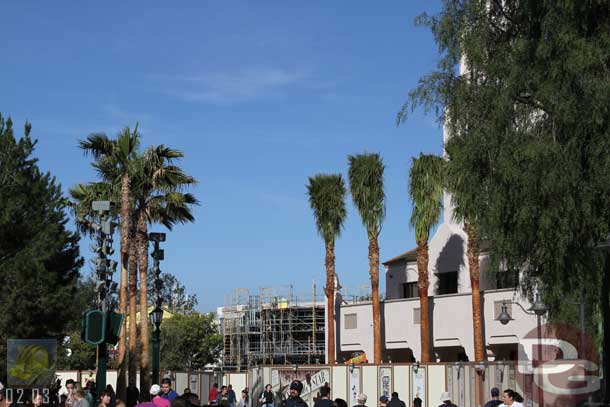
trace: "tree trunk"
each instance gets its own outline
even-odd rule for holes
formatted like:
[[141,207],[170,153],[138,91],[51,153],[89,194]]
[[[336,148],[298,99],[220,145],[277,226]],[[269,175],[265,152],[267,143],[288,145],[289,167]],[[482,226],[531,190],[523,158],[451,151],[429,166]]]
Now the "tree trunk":
[[132,230],[130,237],[129,248],[129,327],[128,350],[128,386],[136,386],[137,370],[137,313],[137,256],[136,247],[135,230]]
[[121,269],[119,295],[119,312],[124,316],[123,325],[119,339],[118,347],[117,368],[117,384],[116,388],[117,398],[122,400],[126,400],[126,374],[125,370],[126,336],[127,293],[128,275],[128,267],[129,255],[128,251],[129,233],[131,229],[131,217],[130,194],[131,180],[127,173],[123,175],[121,183],[121,218],[120,233]]
[[335,358],[336,354],[335,345],[335,320],[334,316],[335,280],[335,267],[334,242],[326,242],[326,254],[325,258],[326,276],[326,285],[325,292],[327,299],[327,333],[328,337],[327,346],[328,359],[326,363],[331,365],[335,365]]
[[423,363],[429,363],[431,360],[430,349],[430,332],[429,309],[429,303],[428,292],[429,286],[428,263],[428,250],[427,235],[426,238],[417,242],[417,256],[418,278],[418,291],[420,303],[420,334],[421,352],[420,361]]
[[600,308],[602,316],[602,358],[604,377],[602,392],[603,396],[603,401],[606,405],[610,404],[610,320],[610,248],[606,248],[605,268],[602,276],[602,280]]
[[472,298],[473,333],[474,341],[475,361],[479,362],[486,359],[486,354],[484,346],[481,310],[480,278],[479,261],[479,257],[480,251],[478,239],[475,230],[466,221],[465,227],[468,237],[468,244],[467,253],[471,286]]
[[373,323],[374,345],[374,364],[381,364],[382,347],[381,340],[381,321],[380,312],[379,287],[379,247],[378,245],[377,236],[369,236],[369,269],[371,282],[372,294]]
[[137,240],[138,260],[138,265],[140,281],[140,344],[141,348],[140,361],[140,389],[149,389],[151,385],[150,368],[149,339],[147,288],[148,254],[148,248],[147,223],[144,211],[139,215],[138,222]]

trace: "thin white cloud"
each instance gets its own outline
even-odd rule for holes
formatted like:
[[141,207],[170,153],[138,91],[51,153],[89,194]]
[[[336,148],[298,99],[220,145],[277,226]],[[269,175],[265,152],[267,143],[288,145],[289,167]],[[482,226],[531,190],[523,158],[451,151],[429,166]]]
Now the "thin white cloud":
[[302,75],[281,69],[259,69],[225,73],[213,73],[197,76],[174,78],[172,87],[180,89],[177,94],[182,100],[223,105],[245,102],[263,97],[273,91],[299,81]]

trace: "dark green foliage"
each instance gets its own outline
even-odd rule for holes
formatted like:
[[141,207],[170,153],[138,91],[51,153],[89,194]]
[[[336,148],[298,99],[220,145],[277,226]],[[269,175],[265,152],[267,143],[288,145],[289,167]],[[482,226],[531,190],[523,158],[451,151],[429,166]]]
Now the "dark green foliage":
[[165,317],[161,326],[161,335],[160,364],[162,370],[181,370],[190,369],[194,370],[203,368],[207,364],[211,364],[216,362],[221,350],[222,336],[218,333],[213,313],[205,314],[194,313],[187,315],[176,314],[170,318]]
[[336,237],[340,235],[341,229],[346,216],[345,200],[346,190],[342,176],[339,174],[319,174],[313,177],[309,177],[309,183],[307,187],[310,205],[314,213],[317,229],[320,235],[327,243],[331,242],[334,243]]
[[370,237],[379,235],[385,216],[385,196],[383,184],[383,174],[385,167],[379,154],[373,153],[369,154],[360,154],[353,156],[348,156],[348,161],[349,165],[348,174],[351,194],[355,205],[361,217],[362,222],[366,229]]
[[413,208],[410,221],[412,227],[415,229],[417,242],[427,242],[431,228],[438,224],[441,215],[442,205],[441,201],[445,179],[445,163],[442,158],[434,155],[428,155],[420,154],[419,158],[414,158],[410,172],[409,194],[413,204]]
[[6,379],[6,338],[51,338],[62,339],[72,320],[79,318],[77,285],[78,271],[82,264],[79,254],[79,235],[67,230],[66,201],[62,195],[60,187],[49,173],[42,173],[37,166],[37,160],[32,156],[36,142],[29,137],[31,125],[26,123],[24,136],[19,139],[14,137],[11,119],[5,120],[0,116],[0,312],[0,382]]
[[[433,17],[423,16],[420,20],[430,27],[439,46],[440,60],[436,71],[422,79],[397,119],[403,121],[409,108],[419,105],[436,111],[440,120],[445,121],[452,136],[447,143],[449,185],[461,217],[467,214],[482,238],[491,242],[494,267],[525,268],[524,290],[529,291],[534,283],[540,282],[553,312],[559,312],[567,295],[578,294],[578,287],[583,287],[589,300],[596,298],[601,270],[596,244],[606,238],[610,225],[610,2],[597,0],[535,1],[444,0],[441,14]],[[462,56],[465,69],[458,73],[458,65]]]
[[[166,272],[161,272],[161,279],[163,282],[163,288],[161,294],[163,300],[162,304],[163,308],[174,314],[193,314],[198,303],[196,294],[188,294],[184,285],[173,275]],[[148,294],[155,293],[154,284],[154,273],[148,273]],[[149,294],[149,305],[154,305],[155,296]]]

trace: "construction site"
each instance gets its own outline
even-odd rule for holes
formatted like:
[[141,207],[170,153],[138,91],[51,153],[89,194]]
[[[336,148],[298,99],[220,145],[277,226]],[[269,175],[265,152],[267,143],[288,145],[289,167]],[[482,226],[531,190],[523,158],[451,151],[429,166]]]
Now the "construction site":
[[220,326],[224,338],[222,360],[224,369],[230,371],[241,371],[253,366],[265,365],[325,363],[325,296],[316,294],[315,283],[310,294],[295,294],[292,286],[284,286],[277,288],[259,288],[257,292],[252,292],[247,288],[238,288],[225,296],[225,306],[219,310]]

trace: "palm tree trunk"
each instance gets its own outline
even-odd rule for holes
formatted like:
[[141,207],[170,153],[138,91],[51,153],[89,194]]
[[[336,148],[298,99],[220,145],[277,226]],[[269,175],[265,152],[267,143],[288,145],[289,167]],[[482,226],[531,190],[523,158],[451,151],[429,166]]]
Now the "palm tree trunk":
[[[119,312],[125,317],[127,313],[127,295],[128,273],[128,259],[129,261],[128,247],[131,218],[130,196],[131,182],[129,175],[127,173],[123,175],[121,182],[121,219],[120,236],[121,242],[120,246],[121,256],[121,268],[119,298]],[[126,378],[125,365],[126,343],[126,318],[123,318],[123,325],[119,339],[117,365],[117,384],[116,388],[117,398],[122,400],[126,400]]]
[[335,319],[334,314],[335,274],[335,267],[334,242],[326,242],[326,254],[325,258],[326,276],[326,285],[325,292],[327,299],[327,332],[328,336],[327,349],[328,357],[327,364],[334,365],[336,352],[335,349]]
[[377,238],[377,236],[369,236],[369,269],[371,282],[372,294],[373,322],[374,346],[374,364],[381,364],[382,347],[381,340],[381,324],[380,311],[379,288],[379,248]]
[[[129,328],[128,351],[128,386],[136,385],[137,365],[137,308],[137,259],[135,234],[133,229],[130,236],[129,249]],[[135,230],[135,225],[133,225]]]
[[151,385],[149,373],[150,373],[150,367],[148,317],[147,287],[148,255],[147,222],[143,210],[138,219],[137,245],[138,255],[138,263],[140,282],[140,344],[141,348],[140,363],[140,389],[149,389]]
[[418,278],[418,291],[420,303],[420,332],[421,354],[420,361],[423,363],[429,363],[431,360],[430,349],[431,351],[430,340],[429,300],[428,293],[429,286],[428,263],[429,259],[427,237],[417,242],[417,256]]
[[467,254],[469,267],[472,296],[473,333],[474,341],[475,361],[479,362],[485,360],[485,351],[484,347],[481,308],[480,278],[479,259],[480,248],[475,230],[465,221],[465,227],[468,237],[468,243]]

